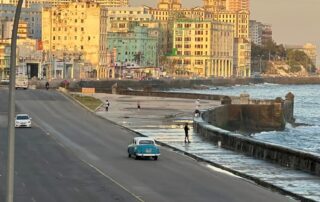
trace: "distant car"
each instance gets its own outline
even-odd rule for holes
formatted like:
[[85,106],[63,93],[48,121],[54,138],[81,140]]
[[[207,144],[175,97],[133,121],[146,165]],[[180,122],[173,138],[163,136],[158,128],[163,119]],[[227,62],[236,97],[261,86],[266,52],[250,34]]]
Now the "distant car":
[[128,156],[129,158],[133,156],[137,159],[144,157],[151,157],[155,160],[157,160],[160,154],[160,151],[159,146],[157,146],[154,139],[153,138],[145,137],[136,137],[132,140],[134,141],[128,146]]
[[17,114],[15,120],[15,127],[26,127],[31,128],[32,122],[31,124],[31,120],[32,118],[27,114]]

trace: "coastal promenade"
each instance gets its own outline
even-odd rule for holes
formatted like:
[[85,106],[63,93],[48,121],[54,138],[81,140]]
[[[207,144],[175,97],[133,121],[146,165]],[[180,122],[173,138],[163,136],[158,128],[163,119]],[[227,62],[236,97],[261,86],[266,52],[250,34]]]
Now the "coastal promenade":
[[[207,141],[200,136],[196,134],[191,129],[191,144],[186,144],[183,142],[184,138],[183,125],[184,122],[192,122],[193,116],[193,112],[195,109],[195,100],[191,99],[183,99],[154,97],[132,96],[108,94],[94,94],[94,97],[98,98],[104,101],[108,99],[111,104],[108,113],[101,108],[95,113],[98,115],[142,134],[153,137],[157,140],[166,144],[180,151],[189,153],[198,158],[207,161],[220,165],[228,170],[232,170],[236,173],[241,173],[250,178],[255,179],[264,183],[275,186],[284,192],[289,192],[294,195],[298,195],[311,200],[320,201],[320,195],[318,191],[320,188],[320,178],[306,173],[279,166],[260,160],[255,159],[232,151],[227,150]],[[201,105],[200,109],[208,109],[220,105],[219,101],[200,100]],[[137,102],[141,103],[141,110],[137,109]],[[215,167],[208,164],[209,167],[214,170],[220,170]]]

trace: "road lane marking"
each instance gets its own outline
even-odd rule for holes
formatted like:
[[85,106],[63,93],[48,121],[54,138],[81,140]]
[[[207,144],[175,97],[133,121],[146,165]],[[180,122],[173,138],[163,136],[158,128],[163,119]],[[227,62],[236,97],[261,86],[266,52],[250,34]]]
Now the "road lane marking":
[[113,182],[114,183],[120,187],[124,190],[126,191],[139,201],[142,202],[144,202],[142,198],[139,196],[135,194],[125,187],[118,182],[110,176],[109,176],[102,171],[100,169],[89,163],[84,160],[80,159],[83,162],[88,165],[102,175]]
[[[50,133],[46,131],[52,130],[56,133],[57,137],[54,136],[56,135],[51,135],[52,139],[59,145],[66,150],[71,152],[74,156],[82,162],[86,164],[97,172],[111,181],[127,192],[134,197],[137,201],[144,202],[144,200],[139,196],[135,194],[128,189],[124,186],[122,185],[110,176],[106,174],[98,168],[76,155],[75,156],[74,150],[66,146],[60,142],[59,137],[60,135],[60,138],[66,138],[57,131],[47,125],[48,124],[42,123],[46,126],[42,126],[39,124],[37,124],[39,129],[40,129],[46,133]],[[50,129],[48,130],[44,129],[46,128]],[[72,143],[70,139],[69,141]],[[93,154],[92,156],[94,157]]]

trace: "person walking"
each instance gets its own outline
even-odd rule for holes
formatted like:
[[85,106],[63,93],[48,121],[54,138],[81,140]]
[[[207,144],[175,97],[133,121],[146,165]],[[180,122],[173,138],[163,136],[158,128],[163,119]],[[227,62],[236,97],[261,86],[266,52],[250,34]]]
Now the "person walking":
[[185,134],[185,143],[190,143],[188,131],[189,131],[188,123],[186,123],[184,128]]
[[137,103],[137,109],[140,110],[141,108],[139,100]]
[[49,87],[49,82],[47,81],[45,85],[45,86],[48,91]]
[[106,111],[108,111],[110,104],[110,103],[107,99],[106,101],[106,108],[105,106]]

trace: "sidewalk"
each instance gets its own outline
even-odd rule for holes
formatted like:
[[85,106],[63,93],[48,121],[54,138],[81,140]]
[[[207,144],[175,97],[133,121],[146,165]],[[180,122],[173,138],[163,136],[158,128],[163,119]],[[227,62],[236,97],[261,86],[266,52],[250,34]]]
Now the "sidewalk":
[[[172,123],[179,121],[185,122],[186,121],[191,122],[193,117],[196,106],[195,100],[187,99],[168,98],[150,97],[132,96],[128,96],[109,94],[94,94],[94,97],[100,99],[105,103],[107,99],[110,103],[109,111],[107,112],[103,109],[98,110],[97,114],[113,121],[124,126],[137,127],[152,125],[157,125],[161,126],[166,125],[172,125]],[[219,101],[200,100],[200,109],[205,109],[220,105]],[[140,102],[140,111],[137,106]],[[183,130],[180,134],[184,135]]]

